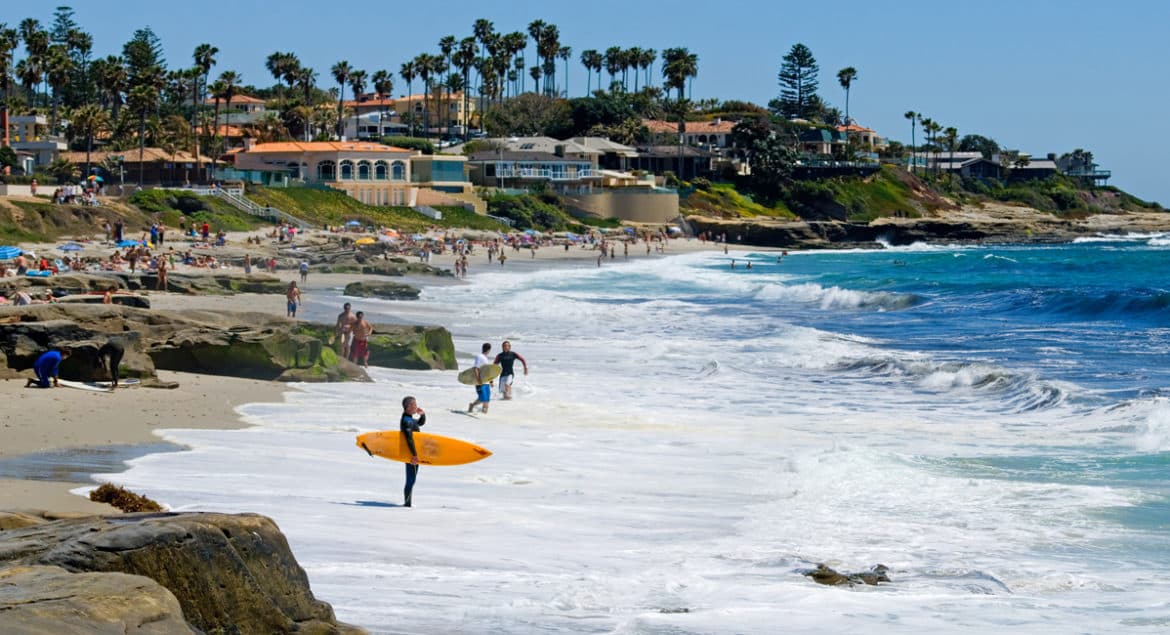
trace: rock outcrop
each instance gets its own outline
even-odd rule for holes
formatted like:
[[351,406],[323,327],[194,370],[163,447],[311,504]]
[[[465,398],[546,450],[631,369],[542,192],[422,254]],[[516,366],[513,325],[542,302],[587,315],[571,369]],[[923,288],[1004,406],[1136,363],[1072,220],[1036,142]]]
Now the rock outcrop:
[[148,513],[60,520],[0,531],[0,608],[5,632],[30,633],[361,633],[360,629],[337,622],[331,607],[313,596],[305,573],[294,557],[285,538],[272,520],[255,514],[181,513]]
[[[57,297],[107,291],[124,291],[155,290],[157,286],[157,274],[141,272],[132,273],[124,271],[100,273],[69,273],[46,277],[32,277],[22,276],[0,279],[0,295],[10,295],[15,291],[24,289],[47,290]],[[242,275],[225,273],[185,274],[171,272],[168,276],[168,291],[196,295],[226,295],[238,293],[268,293],[283,294],[288,284],[277,277],[265,274]]]
[[[438,327],[374,324],[374,333],[369,339],[369,365],[414,370],[458,370],[452,336],[446,328]],[[300,332],[322,340],[329,340],[332,336],[332,327],[316,324],[300,324]]]
[[800,572],[820,584],[835,586],[844,585],[852,586],[856,584],[877,585],[881,582],[890,582],[888,575],[889,569],[885,565],[877,564],[868,571],[855,573],[841,573],[822,563],[815,569]]
[[419,288],[406,284],[383,281],[368,281],[364,280],[347,284],[344,290],[344,295],[354,297],[372,297],[393,300],[417,300],[421,292]]

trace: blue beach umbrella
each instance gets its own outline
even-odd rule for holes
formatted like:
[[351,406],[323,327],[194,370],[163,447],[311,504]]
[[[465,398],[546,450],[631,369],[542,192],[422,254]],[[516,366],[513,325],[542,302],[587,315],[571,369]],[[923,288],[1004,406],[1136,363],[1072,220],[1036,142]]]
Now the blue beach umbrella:
[[125,247],[137,246],[139,243],[139,241],[126,239],[116,243],[116,246],[124,248]]
[[84,247],[75,243],[68,243],[57,248],[61,251],[80,251],[84,250]]
[[0,246],[0,259],[6,260],[15,258],[23,252],[19,247],[11,246]]
[[355,220],[352,220],[345,223],[348,226],[360,226],[363,224],[359,221]]

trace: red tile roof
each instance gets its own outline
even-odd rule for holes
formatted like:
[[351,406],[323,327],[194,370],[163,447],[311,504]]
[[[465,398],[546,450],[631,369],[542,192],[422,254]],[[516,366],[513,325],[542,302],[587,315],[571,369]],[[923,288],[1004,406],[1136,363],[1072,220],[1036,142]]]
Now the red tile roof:
[[257,144],[245,152],[252,153],[292,153],[315,152],[380,152],[411,153],[411,150],[369,142],[361,142],[349,141],[343,142],[324,141],[320,142],[277,142]]
[[853,123],[846,126],[837,126],[835,130],[842,132],[874,132],[874,130]]

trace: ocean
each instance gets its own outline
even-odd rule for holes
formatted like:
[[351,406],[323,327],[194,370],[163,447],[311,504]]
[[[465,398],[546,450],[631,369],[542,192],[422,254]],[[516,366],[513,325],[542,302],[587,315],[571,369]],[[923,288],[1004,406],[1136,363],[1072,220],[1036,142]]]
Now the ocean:
[[[474,394],[450,372],[372,369],[373,384],[302,385],[281,404],[251,404],[239,409],[252,428],[225,431],[170,429],[160,436],[192,450],[142,456],[112,480],[181,510],[263,513],[282,527],[317,596],[333,605],[339,619],[379,633],[608,633],[651,634],[876,632],[1163,633],[1170,630],[1170,327],[1170,236],[1108,236],[1063,246],[907,247],[874,251],[731,254],[711,252],[514,272],[480,263],[471,284],[428,287],[417,302],[352,301],[378,322],[435,323],[451,329],[464,367],[482,342],[510,340],[532,370],[517,379],[514,401],[493,401],[489,415],[462,415]],[[358,432],[395,427],[407,393],[429,413],[425,431],[467,439],[491,449],[493,457],[464,467],[422,467],[410,509],[402,508],[402,464],[369,457],[353,444]],[[892,582],[878,586],[826,587],[802,575],[820,562],[850,573],[885,564]],[[319,294],[306,305],[310,319],[332,321],[343,299]]]

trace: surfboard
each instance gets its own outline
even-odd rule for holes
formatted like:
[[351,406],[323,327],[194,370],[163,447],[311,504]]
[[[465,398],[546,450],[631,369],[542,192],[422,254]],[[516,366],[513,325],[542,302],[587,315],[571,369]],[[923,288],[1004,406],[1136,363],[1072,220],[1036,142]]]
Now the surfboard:
[[[481,378],[481,383],[490,383],[500,376],[502,369],[501,365],[491,364],[480,368]],[[475,372],[474,366],[460,372],[458,376],[458,381],[466,385],[476,385]]]
[[[414,432],[413,436],[420,464],[440,466],[465,464],[481,460],[491,455],[490,451],[477,445],[458,439],[420,432]],[[356,445],[371,455],[406,463],[411,462],[411,453],[400,430],[386,430],[359,434],[356,439]]]
[[[78,381],[58,379],[59,386],[99,392],[111,392],[111,382],[107,381],[84,382]],[[136,386],[141,382],[137,379],[128,378],[120,380],[119,388]]]

